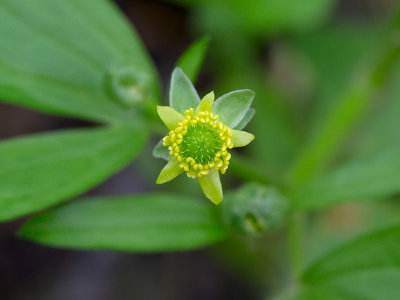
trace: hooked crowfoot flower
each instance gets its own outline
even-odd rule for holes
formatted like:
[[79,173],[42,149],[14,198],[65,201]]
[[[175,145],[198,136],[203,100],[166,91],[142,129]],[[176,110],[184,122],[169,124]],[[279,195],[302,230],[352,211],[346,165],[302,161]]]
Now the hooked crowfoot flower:
[[254,109],[249,109],[255,93],[250,90],[241,90],[232,92],[222,96],[214,102],[214,92],[207,94],[201,101],[191,82],[181,70],[177,68],[172,75],[170,93],[170,106],[158,106],[157,110],[161,119],[170,131],[168,135],[163,138],[162,145],[168,152],[168,162],[161,172],[157,180],[158,184],[168,182],[185,171],[189,178],[198,179],[204,193],[215,205],[222,201],[223,195],[219,174],[225,174],[228,168],[231,157],[229,150],[235,147],[241,147],[250,143],[255,137],[251,134],[241,130],[250,120],[254,113]]

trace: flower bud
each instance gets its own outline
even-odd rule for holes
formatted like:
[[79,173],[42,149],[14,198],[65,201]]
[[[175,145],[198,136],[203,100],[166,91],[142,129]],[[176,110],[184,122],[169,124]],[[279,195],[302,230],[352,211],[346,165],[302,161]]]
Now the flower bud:
[[226,200],[223,205],[223,217],[225,224],[235,232],[242,234],[254,236],[262,235],[271,228],[276,227],[281,224],[287,213],[289,208],[289,202],[276,188],[258,183],[248,183],[238,190],[227,195]]
[[127,67],[114,68],[107,74],[105,82],[107,91],[114,100],[124,106],[129,107],[140,105],[146,97],[148,82],[147,78],[143,73],[139,72],[132,67],[126,66]]

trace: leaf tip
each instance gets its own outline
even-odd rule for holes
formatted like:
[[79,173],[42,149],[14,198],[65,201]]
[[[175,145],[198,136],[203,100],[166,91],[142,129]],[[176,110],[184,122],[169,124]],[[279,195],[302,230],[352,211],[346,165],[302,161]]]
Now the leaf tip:
[[223,198],[222,194],[220,197],[215,197],[211,199],[209,197],[209,199],[214,205],[218,205],[222,202]]

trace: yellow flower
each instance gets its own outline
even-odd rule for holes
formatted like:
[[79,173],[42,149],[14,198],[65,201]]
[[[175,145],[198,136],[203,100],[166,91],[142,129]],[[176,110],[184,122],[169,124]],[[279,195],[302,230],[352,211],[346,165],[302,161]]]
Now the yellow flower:
[[[247,145],[255,138],[253,134],[232,128],[243,127],[248,120],[241,122],[247,115],[248,119],[250,105],[254,97],[254,92],[246,90],[232,92],[221,97],[214,103],[214,92],[209,93],[194,107],[189,107],[196,103],[197,93],[189,80],[180,69],[176,69],[172,75],[170,101],[171,106],[177,107],[181,112],[169,106],[158,106],[157,110],[160,117],[170,132],[163,140],[162,145],[167,148],[170,158],[167,164],[160,173],[156,183],[161,184],[169,181],[185,171],[189,178],[198,179],[205,195],[215,204],[219,204],[224,199],[219,174],[225,174],[228,168],[231,157],[229,150],[235,147],[241,147]],[[185,96],[189,98],[189,102],[185,100]],[[255,114],[251,110],[249,115]]]

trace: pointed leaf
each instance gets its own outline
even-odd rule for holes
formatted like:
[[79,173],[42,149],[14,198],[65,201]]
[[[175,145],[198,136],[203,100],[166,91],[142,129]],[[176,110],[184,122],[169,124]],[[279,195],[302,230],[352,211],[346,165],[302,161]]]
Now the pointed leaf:
[[183,169],[179,168],[179,163],[177,159],[173,157],[168,162],[165,166],[161,171],[157,179],[156,183],[158,184],[162,184],[168,182],[172,180],[183,172]]
[[157,111],[159,116],[168,129],[172,130],[176,128],[177,127],[177,123],[185,119],[185,117],[174,109],[168,106],[157,106]]
[[175,68],[172,74],[171,80],[170,91],[169,96],[170,106],[179,112],[183,114],[185,110],[192,108],[196,108],[200,101],[200,99],[191,81],[184,73],[180,68]]
[[232,142],[234,147],[242,147],[247,145],[254,140],[255,136],[254,135],[244,131],[236,130],[232,130],[232,138],[231,136]]
[[102,181],[125,165],[137,154],[144,144],[145,140],[144,133],[125,128],[102,128],[100,129],[74,130],[62,131],[55,133],[40,134],[8,140],[0,143],[0,220],[4,221],[34,212],[79,194],[87,190]]
[[234,126],[234,129],[239,130],[241,130],[245,128],[255,115],[256,111],[254,108],[250,107],[248,111],[246,113],[243,118],[235,128]]
[[11,0],[2,0],[0,4],[0,79],[0,98],[5,101],[49,113],[70,116],[97,121],[114,123],[129,122],[130,115],[124,106],[114,100],[112,95],[105,88],[106,75],[114,69],[129,67],[140,83],[132,85],[142,100],[149,101],[159,100],[159,89],[155,70],[138,37],[129,24],[109,0],[83,1],[75,0],[63,1],[41,0],[20,2]]
[[224,95],[217,99],[214,105],[213,112],[219,115],[219,120],[227,126],[233,128],[238,125],[241,120],[243,119],[251,104],[256,94],[250,90],[246,89],[242,90],[234,91]]
[[305,284],[311,287],[321,288],[329,291],[333,291],[337,295],[341,295],[343,299],[367,299],[378,300],[393,299],[397,298],[400,293],[400,288],[399,284],[400,278],[400,227],[396,226],[389,229],[378,231],[356,239],[333,251],[317,261],[303,274],[303,280]]
[[207,36],[197,40],[190,45],[181,56],[177,62],[177,66],[181,68],[185,72],[192,82],[196,82],[197,77],[202,64],[206,55],[207,50],[210,40]]
[[339,167],[335,170],[315,178],[307,184],[298,192],[295,200],[299,207],[310,209],[320,208],[346,201],[377,199],[382,199],[400,191],[400,184],[399,180],[400,172],[400,149],[398,146],[391,149],[377,153],[368,157],[352,161]]
[[68,204],[35,217],[24,225],[19,232],[20,236],[43,244],[57,247],[79,249],[100,249],[147,252],[166,251],[176,251],[193,249],[210,245],[225,238],[226,232],[219,219],[214,208],[206,203],[190,198],[179,195],[161,194],[149,194],[118,197],[110,197],[86,199]]
[[214,92],[210,92],[209,94],[205,95],[196,109],[195,113],[197,114],[199,112],[203,111],[207,111],[211,112],[214,101],[215,95],[214,97]]
[[213,169],[211,169],[208,175],[197,178],[203,191],[207,198],[217,205],[222,201],[223,197],[223,193],[221,184],[220,179],[219,172]]

